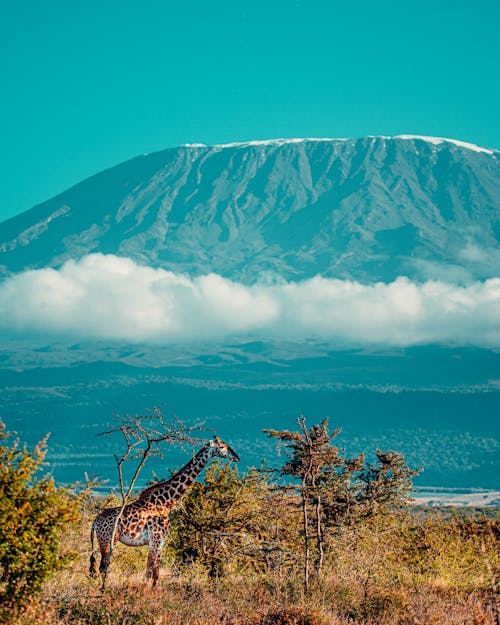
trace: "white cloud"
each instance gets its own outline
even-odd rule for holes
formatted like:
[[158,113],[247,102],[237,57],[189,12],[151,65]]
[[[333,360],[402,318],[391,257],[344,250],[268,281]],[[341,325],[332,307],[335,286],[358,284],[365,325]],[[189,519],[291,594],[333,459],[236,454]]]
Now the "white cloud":
[[0,283],[0,330],[11,335],[40,334],[64,337],[141,341],[160,343],[248,336],[291,338],[319,337],[343,343],[405,345],[429,343],[500,346],[500,277],[461,286],[435,280],[418,284],[402,277],[391,283],[361,284],[357,282],[316,277],[302,282],[271,282],[243,285],[213,274],[193,278],[137,264],[132,260],[111,255],[93,254],[76,261],[69,261],[58,270],[46,269],[27,271],[13,276]]
[[494,275],[500,267],[500,248],[491,246],[481,247],[469,241],[460,252],[460,258],[477,265],[484,271],[488,271]]

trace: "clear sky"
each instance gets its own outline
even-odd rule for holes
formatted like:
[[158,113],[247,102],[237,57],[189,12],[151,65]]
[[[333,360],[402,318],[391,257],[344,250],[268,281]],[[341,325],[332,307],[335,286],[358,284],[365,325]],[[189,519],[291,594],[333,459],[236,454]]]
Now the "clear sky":
[[282,137],[357,137],[366,135],[424,134],[458,139],[500,149],[499,65],[500,3],[496,0],[349,0],[53,0],[0,0],[0,172],[0,220],[19,213],[97,172],[136,155],[190,142],[216,143]]

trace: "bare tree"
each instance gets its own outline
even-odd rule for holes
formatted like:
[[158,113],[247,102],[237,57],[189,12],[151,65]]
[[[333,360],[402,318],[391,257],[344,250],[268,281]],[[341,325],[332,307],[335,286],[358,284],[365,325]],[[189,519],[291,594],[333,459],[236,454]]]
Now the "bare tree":
[[[194,434],[207,431],[200,423],[189,426],[176,417],[171,420],[166,420],[160,409],[156,407],[149,414],[143,415],[119,417],[119,423],[114,427],[98,435],[105,436],[120,434],[125,445],[125,450],[121,456],[114,454],[118,473],[121,504],[119,511],[115,519],[111,538],[109,559],[111,559],[113,552],[117,527],[132,493],[138,478],[148,459],[154,456],[164,458],[164,446],[175,444],[188,444],[192,446],[201,442],[206,442],[206,437],[197,436]],[[124,465],[131,461],[136,463],[128,485],[124,476]],[[107,576],[103,576],[102,589],[104,590]]]

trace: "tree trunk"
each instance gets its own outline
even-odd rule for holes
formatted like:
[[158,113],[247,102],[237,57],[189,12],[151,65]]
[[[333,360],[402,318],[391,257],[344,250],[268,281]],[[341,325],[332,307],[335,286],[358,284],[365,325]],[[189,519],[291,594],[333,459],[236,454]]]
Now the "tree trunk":
[[303,492],[302,500],[303,512],[304,539],[304,587],[306,591],[309,589],[309,561],[310,557],[309,540],[308,516],[307,503],[307,495]]
[[323,545],[324,541],[323,536],[321,520],[321,496],[317,495],[315,512],[316,516],[317,536],[317,548],[318,556],[316,570],[318,577],[321,575],[324,557],[324,550]]

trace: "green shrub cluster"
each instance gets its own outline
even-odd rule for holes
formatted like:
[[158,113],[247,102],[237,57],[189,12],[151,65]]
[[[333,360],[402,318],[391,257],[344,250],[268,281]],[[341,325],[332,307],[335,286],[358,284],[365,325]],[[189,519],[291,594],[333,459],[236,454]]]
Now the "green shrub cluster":
[[30,452],[7,432],[4,424],[0,422],[0,619],[5,620],[25,606],[41,589],[46,580],[67,564],[69,556],[61,556],[59,549],[61,536],[67,529],[67,525],[78,518],[79,502],[69,489],[56,487],[52,478],[47,475],[39,476],[47,449],[45,438]]

